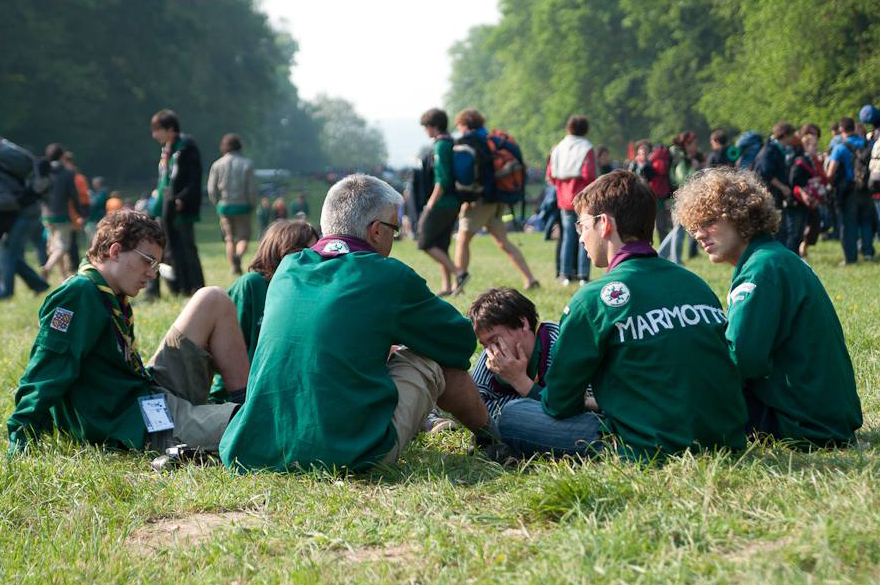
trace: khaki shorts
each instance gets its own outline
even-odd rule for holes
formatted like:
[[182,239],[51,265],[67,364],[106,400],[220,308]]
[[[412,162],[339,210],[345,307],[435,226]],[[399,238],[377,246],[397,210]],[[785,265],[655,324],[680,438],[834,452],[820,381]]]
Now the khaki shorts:
[[174,429],[149,434],[150,449],[162,452],[167,448],[183,443],[193,447],[200,447],[207,451],[218,451],[219,443],[233,413],[238,405],[233,403],[207,404],[208,395],[215,371],[213,357],[205,350],[184,336],[172,325],[149,363],[156,382],[165,390],[167,403],[174,425]]
[[393,353],[388,363],[389,373],[397,388],[398,394],[398,402],[391,419],[397,435],[397,443],[382,461],[385,463],[395,464],[406,445],[417,435],[426,416],[434,407],[438,398],[445,390],[445,378],[441,368],[437,362],[425,358],[408,349],[402,349]]
[[219,217],[221,228],[224,234],[225,241],[230,242],[235,242],[245,240],[249,240],[251,235],[251,213],[236,215],[220,215]]
[[502,203],[484,203],[479,202],[468,205],[466,209],[462,206],[462,211],[459,217],[459,231],[474,234],[484,227],[491,232],[493,229],[506,228],[502,219],[506,206]]
[[70,247],[72,242],[73,227],[73,223],[56,223],[58,224],[49,223],[47,226],[50,233],[48,242],[48,246],[50,255],[56,252],[60,252],[66,253]]

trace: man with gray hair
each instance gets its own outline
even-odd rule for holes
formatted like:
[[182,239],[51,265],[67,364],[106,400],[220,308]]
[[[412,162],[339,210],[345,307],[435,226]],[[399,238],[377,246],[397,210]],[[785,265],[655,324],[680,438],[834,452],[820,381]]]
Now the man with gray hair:
[[266,469],[284,472],[313,467],[363,469],[380,462],[394,463],[417,432],[423,419],[436,404],[454,415],[482,441],[491,441],[497,434],[467,369],[477,342],[469,322],[456,309],[430,292],[424,280],[404,263],[388,257],[399,226],[397,208],[403,199],[387,182],[357,173],[336,183],[328,192],[321,214],[323,237],[311,248],[285,257],[275,273],[268,291],[262,328],[253,360],[246,403],[230,422],[219,449],[224,464],[239,471]]

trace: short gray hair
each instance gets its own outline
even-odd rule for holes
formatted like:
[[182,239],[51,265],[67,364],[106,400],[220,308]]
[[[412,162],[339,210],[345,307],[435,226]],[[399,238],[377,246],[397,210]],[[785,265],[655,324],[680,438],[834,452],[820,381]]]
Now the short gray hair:
[[324,201],[321,214],[321,227],[323,235],[346,235],[366,240],[369,225],[377,220],[386,220],[403,202],[403,197],[386,182],[374,177],[362,174],[353,174],[339,181],[330,188]]

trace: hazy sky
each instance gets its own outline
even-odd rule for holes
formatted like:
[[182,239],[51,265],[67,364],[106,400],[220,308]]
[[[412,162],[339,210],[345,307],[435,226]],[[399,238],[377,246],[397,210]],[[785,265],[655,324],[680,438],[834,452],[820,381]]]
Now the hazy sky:
[[358,114],[385,130],[391,162],[398,165],[415,155],[419,144],[425,142],[418,120],[421,113],[432,106],[442,105],[443,96],[448,90],[450,67],[448,50],[455,41],[465,38],[470,26],[498,22],[497,0],[373,0],[262,0],[261,7],[274,24],[290,31],[300,45],[292,77],[303,98],[310,99],[322,92],[354,102]]

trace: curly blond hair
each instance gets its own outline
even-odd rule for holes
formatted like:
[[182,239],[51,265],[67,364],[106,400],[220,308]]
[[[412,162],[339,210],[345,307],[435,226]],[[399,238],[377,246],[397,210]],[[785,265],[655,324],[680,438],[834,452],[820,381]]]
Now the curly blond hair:
[[748,241],[758,234],[772,234],[777,231],[780,223],[780,212],[775,208],[774,199],[754,172],[728,167],[716,167],[697,172],[676,192],[673,218],[692,234],[701,226],[722,219],[730,221],[741,237]]

